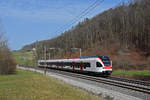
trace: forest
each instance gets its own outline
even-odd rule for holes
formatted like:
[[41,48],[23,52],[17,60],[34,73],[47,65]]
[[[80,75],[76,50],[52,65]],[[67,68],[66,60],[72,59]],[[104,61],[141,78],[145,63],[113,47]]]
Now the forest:
[[[25,46],[20,50],[23,51],[31,50],[32,48],[36,48],[37,59],[43,59],[45,50],[44,49],[46,46],[47,58],[47,59],[52,58],[68,58],[79,57],[79,51],[77,50],[73,50],[70,48],[81,48],[82,50],[82,56],[86,56],[103,55],[109,56],[112,59],[114,68],[117,69],[139,69],[141,70],[150,69],[149,65],[150,63],[150,12],[149,14],[150,8],[150,0],[132,0],[128,3],[123,3],[115,7],[105,11],[97,15],[90,19],[86,18],[81,22],[79,22],[76,26],[56,37],[48,40],[41,41],[37,41],[31,44]],[[48,55],[50,51],[51,55],[49,57]],[[55,50],[53,49],[49,49],[51,48],[55,48]]]

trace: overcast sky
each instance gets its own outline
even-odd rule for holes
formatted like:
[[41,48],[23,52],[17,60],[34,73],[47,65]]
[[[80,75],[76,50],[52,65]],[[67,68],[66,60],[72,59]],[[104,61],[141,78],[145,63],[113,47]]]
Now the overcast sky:
[[[84,10],[97,0],[0,0],[0,18],[3,29],[6,33],[6,37],[8,38],[9,42],[9,47],[13,50],[19,49],[23,46],[27,44],[29,44],[37,40],[42,40],[49,39],[56,36],[57,35],[59,35],[61,31],[65,31],[64,30],[56,31],[65,25],[77,16]],[[124,0],[104,0],[104,2],[103,3],[99,3],[99,5],[83,18],[80,21],[84,19],[85,18],[90,18],[94,16],[103,11],[116,6],[118,4]],[[66,30],[70,28],[71,27],[65,27]]]

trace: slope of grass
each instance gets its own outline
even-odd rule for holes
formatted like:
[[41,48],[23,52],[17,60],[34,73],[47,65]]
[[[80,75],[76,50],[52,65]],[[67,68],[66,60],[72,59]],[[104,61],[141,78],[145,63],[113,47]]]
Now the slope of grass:
[[100,99],[96,96],[94,96],[84,91],[68,85],[64,83],[50,77],[34,72],[26,71],[22,70],[18,70],[16,75],[14,75],[0,76],[0,100],[98,100]]
[[115,71],[111,74],[114,76],[122,77],[134,79],[146,81],[150,81],[150,71],[148,70],[141,70],[143,71],[135,70],[126,71],[124,70],[116,70],[118,71]]
[[16,60],[17,64],[21,65],[32,66],[33,66],[33,53],[31,52],[22,52],[16,51],[18,52],[13,52],[13,55]]
[[130,76],[134,75],[143,76],[149,76],[150,78],[150,71],[144,70],[146,71],[140,71],[132,70],[128,71],[122,70],[118,70],[116,71],[115,71],[111,74],[114,75],[123,75]]

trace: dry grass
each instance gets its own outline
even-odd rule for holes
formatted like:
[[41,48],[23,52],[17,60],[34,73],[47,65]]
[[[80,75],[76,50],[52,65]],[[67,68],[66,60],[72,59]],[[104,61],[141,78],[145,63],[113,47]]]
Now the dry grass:
[[14,75],[0,76],[0,100],[99,100],[99,97],[95,96],[84,91],[68,85],[55,79],[51,78],[47,76],[34,72],[19,70],[18,70],[16,75]]

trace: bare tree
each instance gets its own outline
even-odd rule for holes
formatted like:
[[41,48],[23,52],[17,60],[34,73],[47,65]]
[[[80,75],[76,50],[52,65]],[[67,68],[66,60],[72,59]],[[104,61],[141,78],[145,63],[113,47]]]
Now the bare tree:
[[0,74],[10,74],[15,73],[16,65],[16,64],[15,60],[14,60],[12,55],[7,45],[7,41],[8,40],[4,39],[4,35],[2,34],[0,34]]

